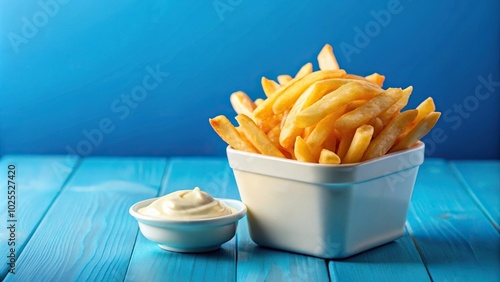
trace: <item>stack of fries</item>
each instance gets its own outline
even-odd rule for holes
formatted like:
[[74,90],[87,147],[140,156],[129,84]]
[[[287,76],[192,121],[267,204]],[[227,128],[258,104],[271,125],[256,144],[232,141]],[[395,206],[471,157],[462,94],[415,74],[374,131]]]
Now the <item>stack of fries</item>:
[[277,77],[278,82],[263,77],[261,81],[263,90],[267,98],[252,101],[246,93],[239,91],[231,94],[230,101],[237,115],[238,127],[234,127],[227,117],[220,115],[208,121],[221,138],[234,149],[276,157],[294,159],[299,161],[324,164],[345,164],[356,163],[377,158],[389,153],[410,148],[433,128],[440,116],[440,112],[435,112],[435,106],[432,98],[427,98],[415,109],[401,111],[407,104],[413,88],[382,88],[385,77],[376,73],[364,77],[347,73],[339,67],[331,46],[326,44],[317,57],[320,70],[314,71],[311,63],[305,64],[293,78],[288,75],[281,75]]

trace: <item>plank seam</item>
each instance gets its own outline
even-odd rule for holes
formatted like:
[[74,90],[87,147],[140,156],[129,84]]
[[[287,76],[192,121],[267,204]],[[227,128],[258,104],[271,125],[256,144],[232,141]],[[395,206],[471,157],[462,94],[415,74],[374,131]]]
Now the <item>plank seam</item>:
[[[17,259],[19,260],[26,246],[30,241],[34,234],[35,234],[46,215],[58,198],[70,180],[78,169],[82,161],[82,159],[78,159],[73,168],[66,178],[62,183],[59,190],[55,195],[52,201],[44,212],[42,217],[36,222],[32,231],[26,238],[24,245],[22,245],[19,249],[19,254],[17,255]],[[2,282],[9,274],[8,271],[5,276],[1,278]]]
[[416,239],[415,238],[409,222],[407,220],[405,225],[407,229],[409,235],[422,262],[424,266],[430,280],[432,282],[434,281],[430,272],[427,266],[427,263],[424,256],[422,251],[418,244]]
[[500,233],[500,226],[497,225],[494,219],[487,210],[477,197],[473,191],[465,178],[458,168],[457,168],[455,164],[451,162],[449,165],[450,166],[452,171],[465,191],[472,199],[476,206],[478,206],[478,207],[481,212],[488,220],[499,233]]
[[329,260],[328,259],[324,259],[325,264],[326,266],[328,281],[331,282],[332,280],[330,274],[329,264]]
[[[171,169],[171,163],[169,158],[165,158],[166,165],[165,166],[166,168],[164,173],[163,174],[162,179],[159,186],[155,197],[158,197],[162,189],[166,183],[166,178],[167,180],[170,175]],[[135,234],[133,243],[132,250],[129,257],[127,267],[125,271],[125,274],[122,281],[123,282],[125,281],[128,275],[129,269],[131,264],[131,260],[134,253],[136,244],[138,239],[139,230],[138,226]]]

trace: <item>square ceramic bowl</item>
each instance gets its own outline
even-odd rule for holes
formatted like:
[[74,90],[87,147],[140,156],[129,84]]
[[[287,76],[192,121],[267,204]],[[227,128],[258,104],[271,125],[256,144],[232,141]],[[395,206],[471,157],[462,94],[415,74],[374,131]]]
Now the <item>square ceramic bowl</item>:
[[347,257],[392,241],[404,235],[404,228],[408,209],[419,166],[424,162],[424,144],[420,142],[408,150],[392,153],[376,159],[356,164],[336,165],[327,165],[307,163],[239,151],[228,147],[227,152],[229,164],[233,171],[242,200],[248,208],[247,218],[251,238],[256,244],[267,247],[330,259]]

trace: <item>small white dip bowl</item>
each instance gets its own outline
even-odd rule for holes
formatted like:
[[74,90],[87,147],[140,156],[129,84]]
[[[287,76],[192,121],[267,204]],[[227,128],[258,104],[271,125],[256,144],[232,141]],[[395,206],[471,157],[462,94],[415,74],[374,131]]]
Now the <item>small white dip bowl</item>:
[[228,199],[217,199],[232,209],[233,214],[211,218],[187,220],[160,219],[147,216],[138,213],[138,210],[148,205],[158,198],[154,198],[142,201],[131,206],[129,212],[138,222],[141,233],[149,240],[157,243],[161,248],[169,251],[190,253],[199,252],[206,252],[215,250],[235,236],[238,221],[245,216],[247,210],[246,205],[239,201]]

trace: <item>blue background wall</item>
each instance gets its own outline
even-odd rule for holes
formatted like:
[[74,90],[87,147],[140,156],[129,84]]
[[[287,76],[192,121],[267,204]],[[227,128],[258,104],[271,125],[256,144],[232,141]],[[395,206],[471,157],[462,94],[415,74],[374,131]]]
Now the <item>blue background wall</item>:
[[413,108],[430,95],[443,115],[433,132],[426,139],[429,156],[451,158],[499,158],[500,28],[500,2],[496,0],[482,1],[332,1],[248,1],[236,0],[204,1],[85,1],[73,0],[9,1],[1,0],[0,5],[0,153],[77,153],[85,155],[224,155],[225,145],[212,130],[207,119],[220,114],[234,116],[228,100],[230,92],[244,89],[252,98],[263,97],[259,81],[262,75],[272,78],[284,73],[294,74],[304,62],[311,61],[317,69],[316,55],[325,43],[332,43],[341,66],[349,72],[364,75],[376,72],[386,75],[386,87],[415,86],[409,105]]

